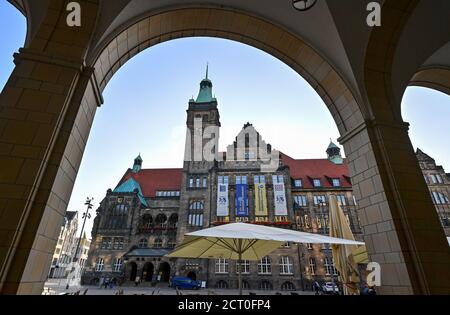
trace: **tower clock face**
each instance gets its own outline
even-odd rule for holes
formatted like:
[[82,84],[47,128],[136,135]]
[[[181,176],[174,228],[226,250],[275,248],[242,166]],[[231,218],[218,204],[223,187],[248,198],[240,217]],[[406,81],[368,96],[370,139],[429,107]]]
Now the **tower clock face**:
[[300,11],[304,11],[308,10],[314,6],[316,4],[317,0],[293,0],[293,4],[294,8]]

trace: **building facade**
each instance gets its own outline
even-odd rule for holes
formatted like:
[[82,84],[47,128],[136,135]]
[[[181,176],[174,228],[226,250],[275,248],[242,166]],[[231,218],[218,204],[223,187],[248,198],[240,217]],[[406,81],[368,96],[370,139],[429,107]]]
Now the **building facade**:
[[[212,82],[206,77],[200,84],[200,91],[197,99],[190,99],[187,114],[187,132],[183,167],[179,169],[142,169],[142,157],[136,157],[132,168],[128,169],[114,190],[108,190],[98,209],[92,232],[93,237],[83,278],[84,284],[95,284],[107,277],[121,283],[140,281],[146,286],[169,281],[171,276],[180,275],[206,282],[207,287],[224,288],[238,288],[238,264],[224,259],[210,260],[174,259],[165,257],[176,245],[181,243],[186,233],[230,222],[247,222],[293,229],[306,232],[328,234],[328,196],[335,194],[344,211],[356,239],[363,240],[347,164],[338,147],[331,142],[323,159],[295,159],[271,148],[250,123],[245,124],[233,143],[228,146],[226,152],[218,152],[218,146],[221,123],[217,100],[212,95]],[[243,276],[244,289],[284,291],[310,289],[313,281],[337,281],[331,250],[327,244],[286,244],[258,262],[244,261],[240,266]],[[442,170],[443,183],[448,183],[448,178]],[[448,189],[443,194],[448,195]]]
[[73,249],[76,244],[76,234],[78,227],[78,213],[73,211],[67,211],[61,228],[60,233],[55,250],[53,255],[52,262],[48,278],[67,278],[70,271],[69,265],[71,264],[73,256]]

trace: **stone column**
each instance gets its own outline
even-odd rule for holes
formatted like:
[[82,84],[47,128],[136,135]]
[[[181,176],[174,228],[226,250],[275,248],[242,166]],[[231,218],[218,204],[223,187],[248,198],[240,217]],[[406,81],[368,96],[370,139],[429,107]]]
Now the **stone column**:
[[340,142],[344,145],[347,156],[355,194],[358,201],[358,210],[369,255],[371,261],[378,262],[381,266],[381,279],[382,285],[379,289],[380,294],[450,294],[450,250],[422,174],[408,135],[408,125],[404,123],[382,123],[375,121],[367,121],[341,138]]
[[0,294],[41,294],[44,282],[47,276],[52,256],[69,199],[96,108],[101,102],[101,97],[93,80],[93,69],[85,66],[83,61],[94,26],[97,7],[97,1],[80,1],[84,11],[82,27],[70,28],[66,22],[65,0],[51,0],[47,10],[47,15],[28,46],[15,55],[16,66],[0,96]]

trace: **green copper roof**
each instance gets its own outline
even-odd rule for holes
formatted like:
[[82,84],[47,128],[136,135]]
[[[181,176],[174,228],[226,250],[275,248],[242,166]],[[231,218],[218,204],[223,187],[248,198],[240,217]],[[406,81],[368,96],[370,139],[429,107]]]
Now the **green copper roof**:
[[116,188],[113,192],[118,193],[133,193],[137,188],[138,192],[138,196],[141,202],[144,206],[148,207],[148,204],[144,197],[140,186],[138,182],[133,178],[129,178],[129,179]]
[[339,149],[339,147],[331,141],[331,142],[328,147],[328,149],[337,148]]
[[194,103],[207,103],[216,102],[216,98],[213,97],[212,88],[213,86],[211,80],[210,81],[208,77],[209,71],[209,66],[207,66],[205,79],[202,80],[200,84],[200,90],[197,98]]

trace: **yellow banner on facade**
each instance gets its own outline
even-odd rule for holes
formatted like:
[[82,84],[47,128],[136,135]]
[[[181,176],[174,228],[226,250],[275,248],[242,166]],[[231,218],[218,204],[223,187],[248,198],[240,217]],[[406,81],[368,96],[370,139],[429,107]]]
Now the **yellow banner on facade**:
[[264,183],[255,183],[255,216],[268,216],[267,200],[266,193],[266,187]]

